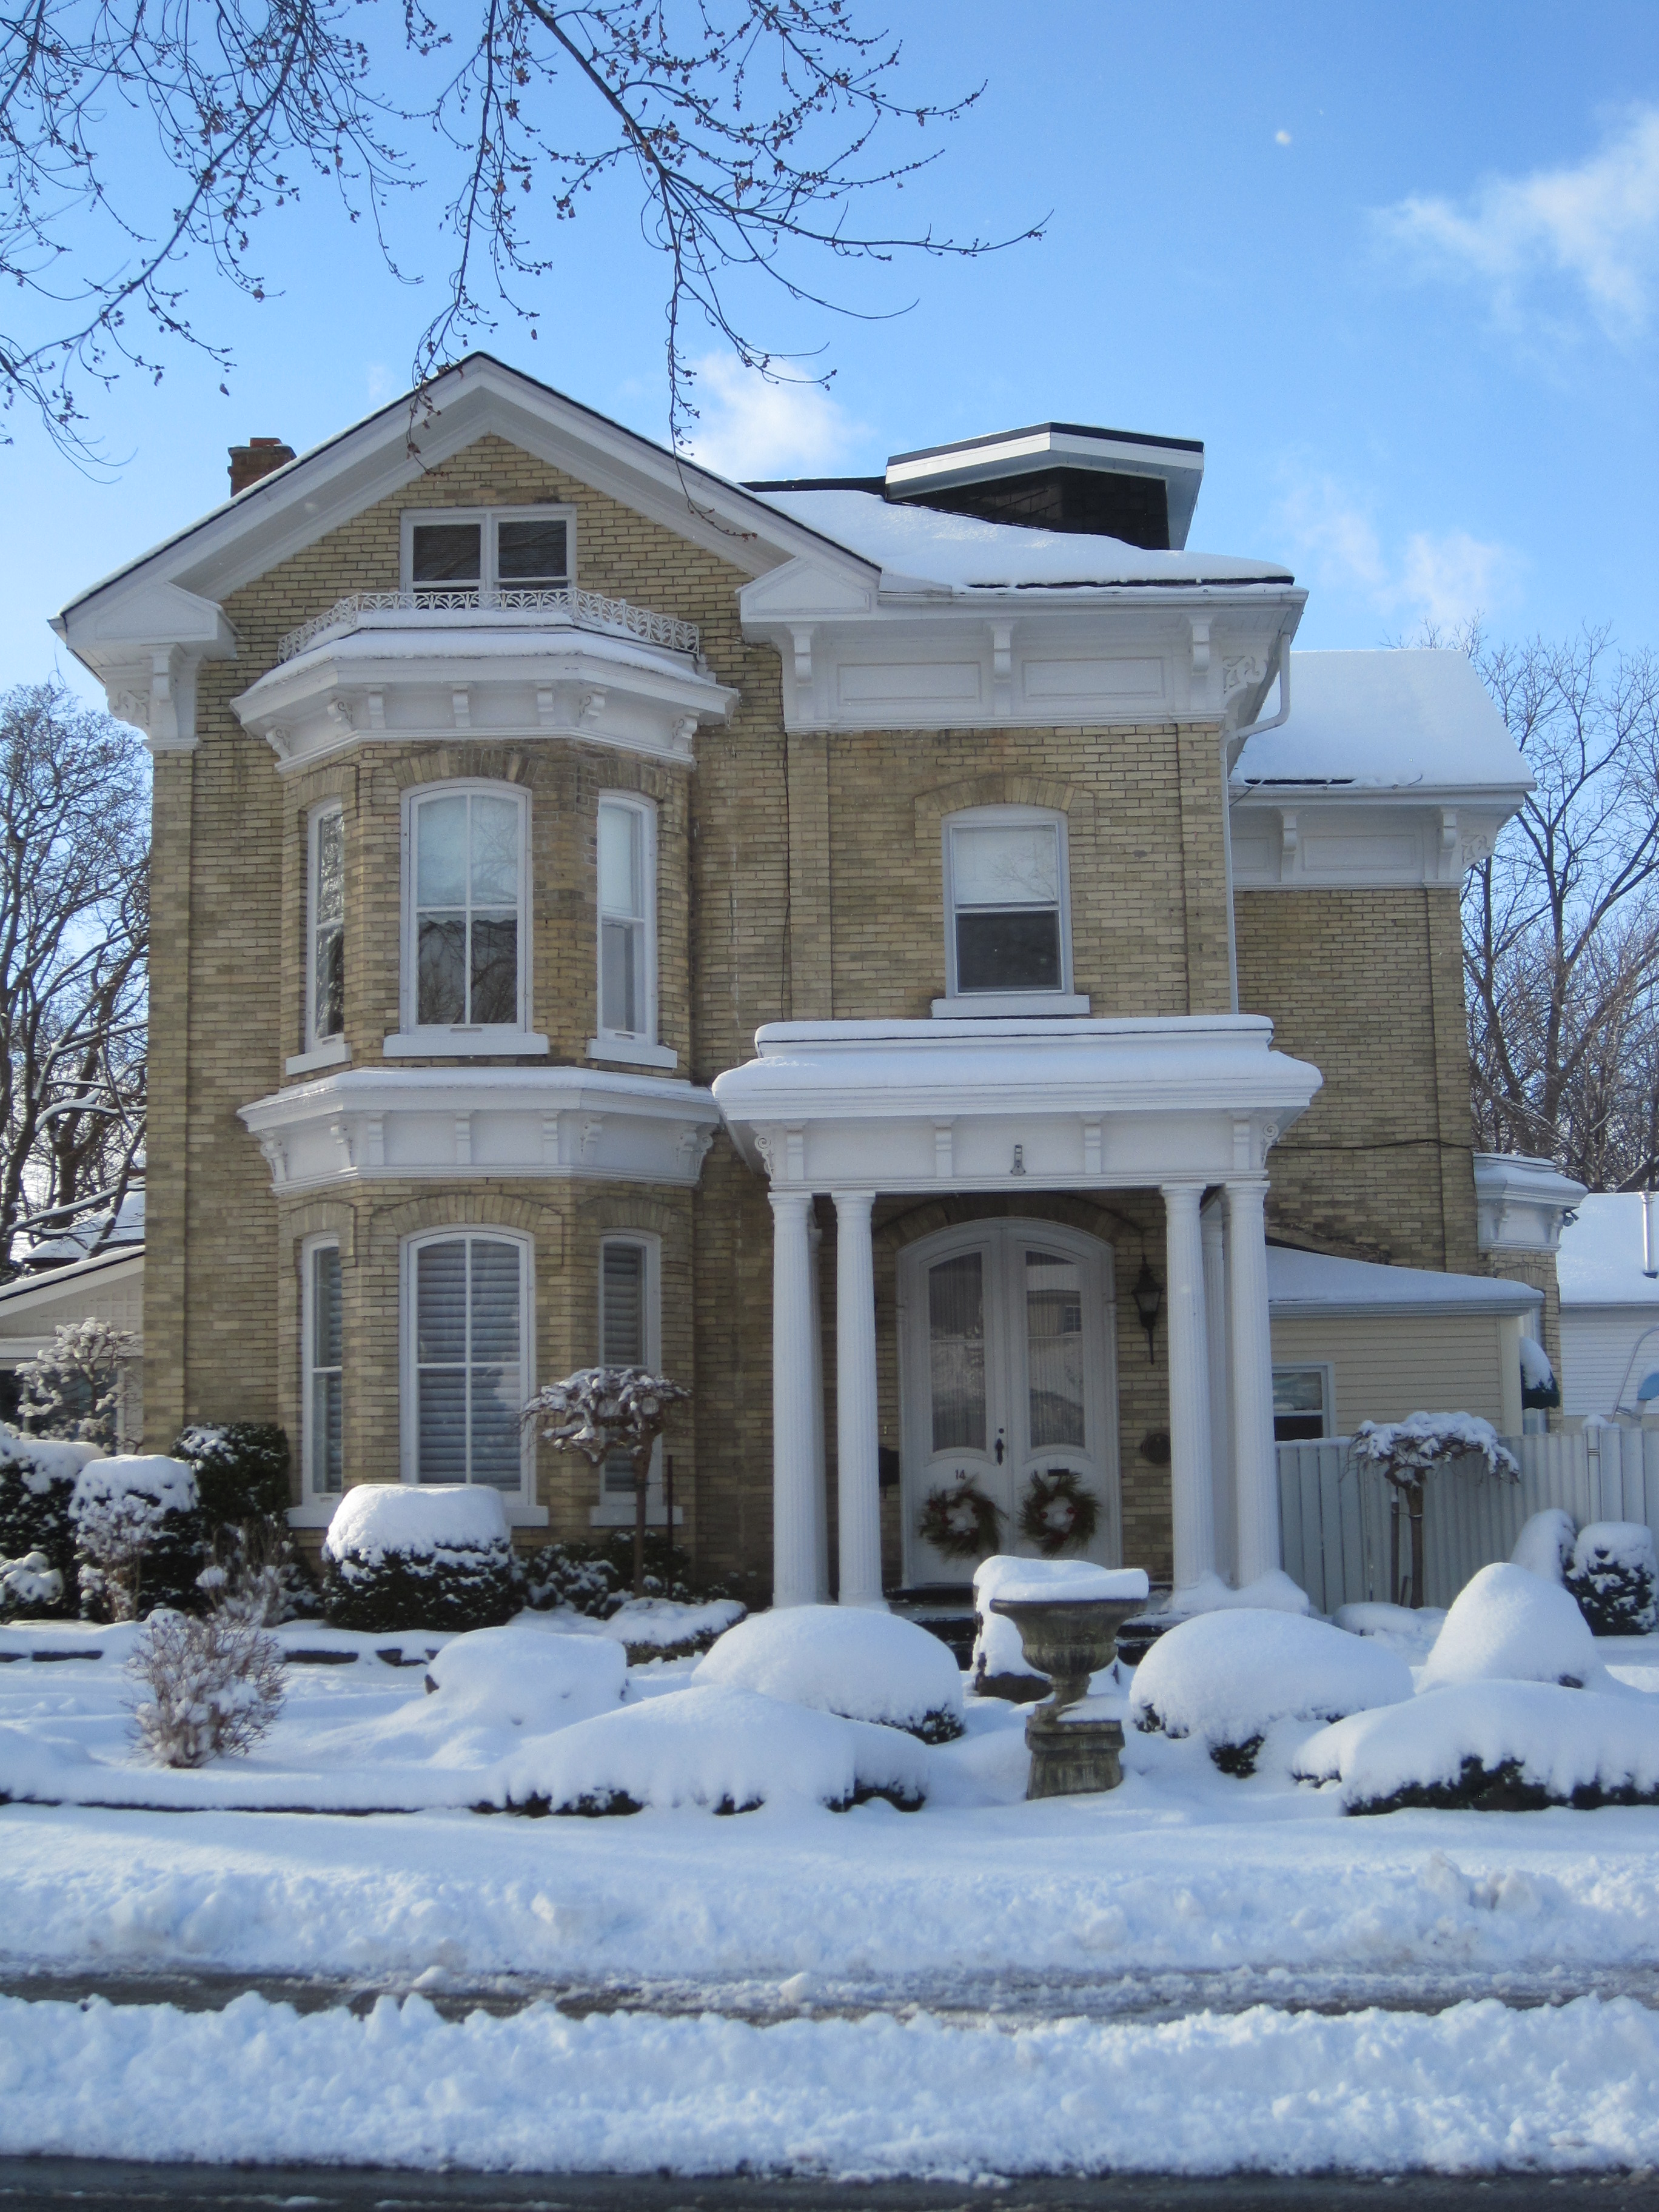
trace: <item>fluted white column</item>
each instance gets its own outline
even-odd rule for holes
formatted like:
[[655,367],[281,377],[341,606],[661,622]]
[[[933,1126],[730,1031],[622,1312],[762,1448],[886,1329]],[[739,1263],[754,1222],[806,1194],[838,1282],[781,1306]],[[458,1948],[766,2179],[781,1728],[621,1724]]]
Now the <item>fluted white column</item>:
[[1225,1219],[1223,1201],[1218,1196],[1200,1212],[1210,1389],[1212,1487],[1217,1572],[1231,1582],[1237,1574],[1237,1519],[1231,1444],[1231,1407],[1229,1382]]
[[1234,1415],[1232,1443],[1237,1520],[1237,1575],[1241,1587],[1281,1565],[1277,1469],[1273,1424],[1273,1395],[1264,1209],[1267,1186],[1263,1181],[1226,1183],[1231,1361]]
[[813,1365],[808,1193],[773,1190],[769,1194],[774,1218],[773,1281],[773,1425],[774,1605],[780,1607],[813,1602],[817,1584],[817,1550],[813,1529],[815,1472],[811,1388]]
[[1164,1186],[1170,1340],[1170,1399],[1174,1576],[1176,1592],[1191,1588],[1201,1576],[1214,1571],[1214,1537],[1210,1454],[1210,1398],[1200,1207],[1203,1191],[1194,1183]]
[[836,1336],[838,1476],[839,1603],[867,1607],[883,1607],[880,1535],[877,1376],[871,1189],[834,1192],[837,1218]]
[[811,1401],[814,1439],[813,1476],[814,1601],[827,1603],[830,1591],[829,1573],[826,1451],[820,1265],[823,1233],[813,1209],[809,1204],[808,1227],[812,1358]]

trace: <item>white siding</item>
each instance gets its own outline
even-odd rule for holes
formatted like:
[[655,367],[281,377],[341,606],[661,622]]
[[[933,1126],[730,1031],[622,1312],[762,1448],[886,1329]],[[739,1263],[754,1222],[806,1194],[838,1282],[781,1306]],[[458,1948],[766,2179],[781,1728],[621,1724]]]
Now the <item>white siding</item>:
[[1631,1355],[1643,1333],[1659,1323],[1659,1312],[1650,1304],[1601,1308],[1562,1308],[1560,1315],[1563,1411],[1566,1415],[1611,1414],[1628,1366],[1631,1370],[1625,1403],[1633,1409],[1636,1391],[1647,1371],[1659,1368],[1659,1333],[1650,1338],[1632,1367]]

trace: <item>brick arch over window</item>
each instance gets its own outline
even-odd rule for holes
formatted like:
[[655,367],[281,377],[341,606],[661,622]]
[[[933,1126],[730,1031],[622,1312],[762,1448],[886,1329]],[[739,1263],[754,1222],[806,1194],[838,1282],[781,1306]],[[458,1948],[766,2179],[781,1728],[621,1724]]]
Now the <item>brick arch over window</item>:
[[563,1265],[565,1216],[556,1208],[485,1191],[428,1194],[374,1210],[369,1242],[375,1261],[395,1260],[401,1242],[410,1236],[447,1227],[515,1230],[537,1239],[538,1267],[557,1268]]
[[608,1194],[580,1201],[579,1218],[583,1231],[601,1235],[633,1230],[667,1237],[686,1231],[690,1219],[690,1193],[684,1204],[678,1206],[658,1198],[634,1197],[620,1194]]
[[389,772],[398,792],[433,782],[475,781],[503,782],[529,788],[539,781],[544,763],[532,750],[520,747],[463,743],[447,744],[399,759],[389,765]]
[[1085,788],[1053,778],[1014,772],[1004,772],[958,780],[918,794],[914,802],[915,836],[919,847],[936,848],[942,822],[950,816],[988,805],[1018,805],[1043,808],[1065,814],[1072,829],[1092,833],[1096,811],[1093,794]]
[[343,1266],[356,1264],[358,1212],[352,1204],[340,1200],[313,1199],[284,1211],[281,1217],[279,1232],[284,1247],[292,1256],[307,1238],[315,1236],[333,1236],[338,1238]]

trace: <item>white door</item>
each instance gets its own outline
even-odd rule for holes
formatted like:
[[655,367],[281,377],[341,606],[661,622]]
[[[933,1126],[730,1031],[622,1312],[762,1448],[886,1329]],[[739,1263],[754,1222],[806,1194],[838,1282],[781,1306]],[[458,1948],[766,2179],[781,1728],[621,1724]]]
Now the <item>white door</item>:
[[918,1526],[932,1493],[975,1485],[1001,1512],[996,1549],[1034,1554],[1040,1549],[1019,1530],[1021,1510],[1030,1479],[1068,1471],[1096,1498],[1097,1534],[1084,1551],[1069,1553],[1115,1565],[1120,1558],[1112,1254],[1109,1246],[1080,1232],[1035,1220],[991,1220],[940,1233],[904,1250],[899,1259],[900,1352],[905,1579],[913,1585],[968,1581],[975,1560],[946,1554],[925,1540]]

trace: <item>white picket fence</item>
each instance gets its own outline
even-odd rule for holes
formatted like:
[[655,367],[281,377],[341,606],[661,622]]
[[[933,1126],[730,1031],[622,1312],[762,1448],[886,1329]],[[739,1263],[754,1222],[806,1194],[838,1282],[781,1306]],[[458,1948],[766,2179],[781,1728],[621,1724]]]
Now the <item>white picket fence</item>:
[[[1522,1467],[1519,1482],[1492,1476],[1477,1456],[1430,1480],[1425,1492],[1425,1603],[1444,1607],[1481,1565],[1509,1558],[1524,1520],[1547,1507],[1564,1507],[1578,1524],[1602,1519],[1643,1522],[1659,1537],[1659,1432],[1607,1427],[1572,1435],[1531,1435],[1505,1439]],[[1281,1536],[1285,1568],[1327,1614],[1343,1603],[1394,1599],[1410,1557],[1405,1514],[1391,1486],[1374,1468],[1352,1461],[1346,1439],[1279,1444]]]

